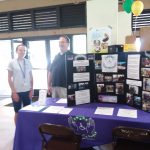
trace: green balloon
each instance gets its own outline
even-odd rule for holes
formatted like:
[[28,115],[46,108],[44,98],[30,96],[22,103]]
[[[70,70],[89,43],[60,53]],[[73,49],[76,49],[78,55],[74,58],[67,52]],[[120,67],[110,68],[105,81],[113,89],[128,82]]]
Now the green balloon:
[[133,1],[133,0],[125,0],[125,1],[122,6],[124,11],[127,11],[125,12],[129,13],[131,12],[131,8]]

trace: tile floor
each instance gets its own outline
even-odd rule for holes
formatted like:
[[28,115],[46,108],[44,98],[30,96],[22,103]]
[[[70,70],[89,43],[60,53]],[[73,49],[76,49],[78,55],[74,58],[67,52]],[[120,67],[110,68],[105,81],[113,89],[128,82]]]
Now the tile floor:
[[0,106],[3,106],[8,105],[12,103],[12,99],[10,98],[4,98],[0,100]]
[[0,105],[0,150],[12,150],[13,144],[14,134],[15,130],[15,126],[13,116],[14,118],[14,112],[13,107],[4,106]]
[[[0,150],[13,150],[13,142],[15,130],[14,117],[14,112],[13,107],[8,106],[12,103],[11,98],[6,98],[2,100],[0,100]],[[112,150],[112,145],[110,144],[106,145],[104,145],[100,147],[95,147],[95,150]]]

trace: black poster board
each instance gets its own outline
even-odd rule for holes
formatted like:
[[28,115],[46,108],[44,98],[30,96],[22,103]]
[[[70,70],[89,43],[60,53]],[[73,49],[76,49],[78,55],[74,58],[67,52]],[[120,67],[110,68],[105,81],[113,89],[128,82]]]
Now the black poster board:
[[78,105],[81,104],[95,102],[119,103],[123,103],[145,111],[150,112],[150,54],[147,52],[132,52],[128,53],[120,52],[119,53],[99,54],[87,54],[79,55],[72,54],[66,56],[66,64],[67,72],[66,70],[67,78],[67,100],[68,106]]
[[140,72],[141,64],[141,55],[143,54],[136,52],[138,53],[136,53],[130,52],[132,53],[126,53],[127,65],[126,75],[127,73],[126,82],[126,104],[127,104],[136,108],[142,109],[142,101],[141,97],[142,87],[141,70]]
[[94,66],[93,59],[94,61],[94,56],[93,54],[89,54],[77,55],[73,54],[71,55],[67,55],[66,58],[66,65],[67,71],[66,69],[67,75],[67,102],[68,106],[70,106],[82,104],[89,103],[93,102],[94,98],[94,92],[93,88],[94,78],[93,71],[94,73]]
[[[131,78],[127,75],[127,76],[126,83],[126,102],[127,104],[136,108],[138,108],[148,112],[150,112],[150,55],[149,53],[145,51],[145,52],[127,53],[127,64],[131,65],[130,64],[129,59],[130,56],[138,56],[139,54],[139,58],[136,58],[136,60],[139,59],[139,70],[138,71],[136,74],[138,75],[137,78],[139,77],[139,79],[135,79]],[[135,70],[136,69],[132,69],[132,74],[134,74]],[[133,68],[135,63],[136,65],[138,62],[134,62],[133,64],[132,62]],[[127,68],[127,73],[131,71],[129,69],[128,71],[128,66]]]
[[126,57],[124,53],[114,53],[112,54],[95,54],[95,84],[96,96],[95,98],[97,102],[102,102],[119,103],[125,103],[125,88],[126,70]]
[[149,53],[145,51],[146,52],[142,52],[141,57],[141,79],[143,84],[142,85],[142,91],[141,95],[143,96],[141,96],[142,102],[142,110],[150,112],[150,53]]

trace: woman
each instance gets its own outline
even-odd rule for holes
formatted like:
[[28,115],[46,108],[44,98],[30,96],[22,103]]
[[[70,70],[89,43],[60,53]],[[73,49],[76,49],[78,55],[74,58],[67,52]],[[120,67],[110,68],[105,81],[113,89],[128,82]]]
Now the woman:
[[11,89],[12,94],[12,98],[15,114],[14,119],[16,125],[17,118],[18,112],[21,108],[23,103],[23,106],[29,105],[31,103],[31,99],[33,94],[33,82],[32,69],[31,64],[28,59],[25,59],[24,57],[26,53],[25,46],[26,45],[21,44],[17,46],[16,51],[17,55],[18,55],[17,59],[14,59],[9,63],[8,68],[8,79],[9,85]]

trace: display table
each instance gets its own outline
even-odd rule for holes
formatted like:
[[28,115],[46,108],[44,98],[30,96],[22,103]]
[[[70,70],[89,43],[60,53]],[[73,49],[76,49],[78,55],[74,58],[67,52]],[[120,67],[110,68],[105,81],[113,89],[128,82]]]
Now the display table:
[[[83,139],[81,145],[82,147],[86,147],[104,144],[111,142],[112,142],[112,129],[117,126],[121,126],[119,125],[134,127],[150,129],[150,114],[146,112],[139,110],[137,110],[137,118],[118,117],[117,114],[119,108],[134,109],[136,109],[129,106],[120,104],[97,103],[85,104],[72,107],[73,109],[70,113],[69,115],[49,113],[41,112],[49,106],[66,106],[67,108],[66,104],[55,103],[59,99],[47,99],[46,105],[42,110],[38,111],[34,111],[20,110],[18,116],[17,124],[16,127],[13,150],[41,150],[41,137],[38,130],[39,125],[43,123],[61,124],[63,125],[72,127],[76,133],[81,134],[82,134]],[[94,114],[95,111],[97,107],[113,107],[114,111],[112,116],[104,115],[100,115]],[[36,102],[31,105],[37,105],[37,102]]]

